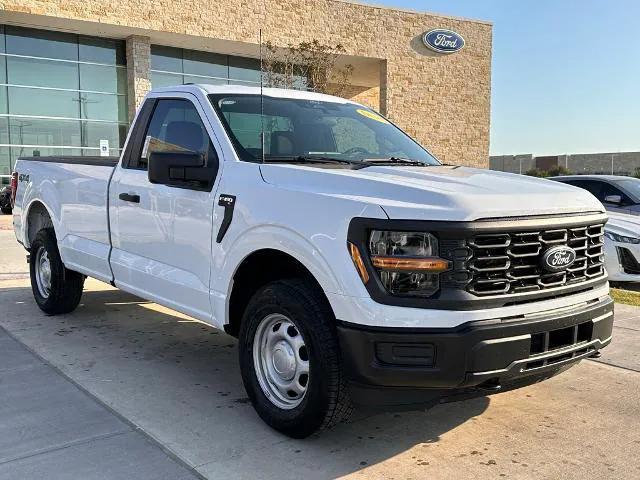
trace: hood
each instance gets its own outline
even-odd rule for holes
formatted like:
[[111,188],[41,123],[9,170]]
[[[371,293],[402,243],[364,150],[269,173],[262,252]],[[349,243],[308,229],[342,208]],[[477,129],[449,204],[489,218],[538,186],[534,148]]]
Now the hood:
[[624,214],[612,212],[608,212],[609,219],[605,227],[605,231],[610,231],[617,234],[636,238],[640,237],[640,217],[635,215]]
[[603,206],[595,197],[585,190],[558,182],[520,175],[475,168],[444,166],[414,167],[378,166],[354,170],[339,168],[322,168],[285,164],[265,164],[260,167],[265,182],[281,188],[315,193],[380,205],[391,219],[442,220],[468,221],[484,218],[589,212],[604,212]]

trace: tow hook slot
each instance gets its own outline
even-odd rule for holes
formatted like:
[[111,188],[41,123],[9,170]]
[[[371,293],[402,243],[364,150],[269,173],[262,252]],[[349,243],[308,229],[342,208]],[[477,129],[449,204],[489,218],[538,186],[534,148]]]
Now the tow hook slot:
[[236,198],[235,196],[226,194],[220,194],[218,205],[224,207],[224,214],[223,218],[216,240],[217,243],[221,243],[231,223],[233,216],[233,214]]

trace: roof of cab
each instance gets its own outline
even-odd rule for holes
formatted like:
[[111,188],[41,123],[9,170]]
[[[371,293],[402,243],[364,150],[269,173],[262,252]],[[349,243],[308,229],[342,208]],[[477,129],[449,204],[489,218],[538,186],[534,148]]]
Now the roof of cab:
[[[246,94],[259,95],[261,91],[260,87],[256,87],[240,85],[221,85],[199,84],[187,84],[153,89],[151,93],[188,92],[194,93],[199,92],[206,94]],[[337,103],[343,103],[358,104],[346,99],[325,94],[300,90],[273,88],[263,88],[262,92],[264,96],[279,98],[284,98],[314,100]]]

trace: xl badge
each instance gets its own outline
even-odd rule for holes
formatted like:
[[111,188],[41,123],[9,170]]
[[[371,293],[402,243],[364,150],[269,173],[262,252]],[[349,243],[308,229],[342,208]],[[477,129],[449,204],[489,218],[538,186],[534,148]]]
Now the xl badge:
[[571,266],[576,261],[576,252],[572,248],[565,246],[556,246],[545,251],[542,258],[542,266],[546,271],[556,272],[564,270]]

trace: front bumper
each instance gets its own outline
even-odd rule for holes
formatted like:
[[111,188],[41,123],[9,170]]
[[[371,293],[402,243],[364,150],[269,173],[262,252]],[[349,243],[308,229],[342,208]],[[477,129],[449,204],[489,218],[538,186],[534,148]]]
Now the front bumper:
[[568,308],[514,318],[487,320],[467,323],[451,329],[374,328],[342,323],[337,327],[345,373],[350,386],[352,400],[358,405],[385,409],[419,408],[443,401],[493,393],[531,384],[554,375],[583,359],[594,355],[611,341],[613,321],[613,302],[609,296]]

